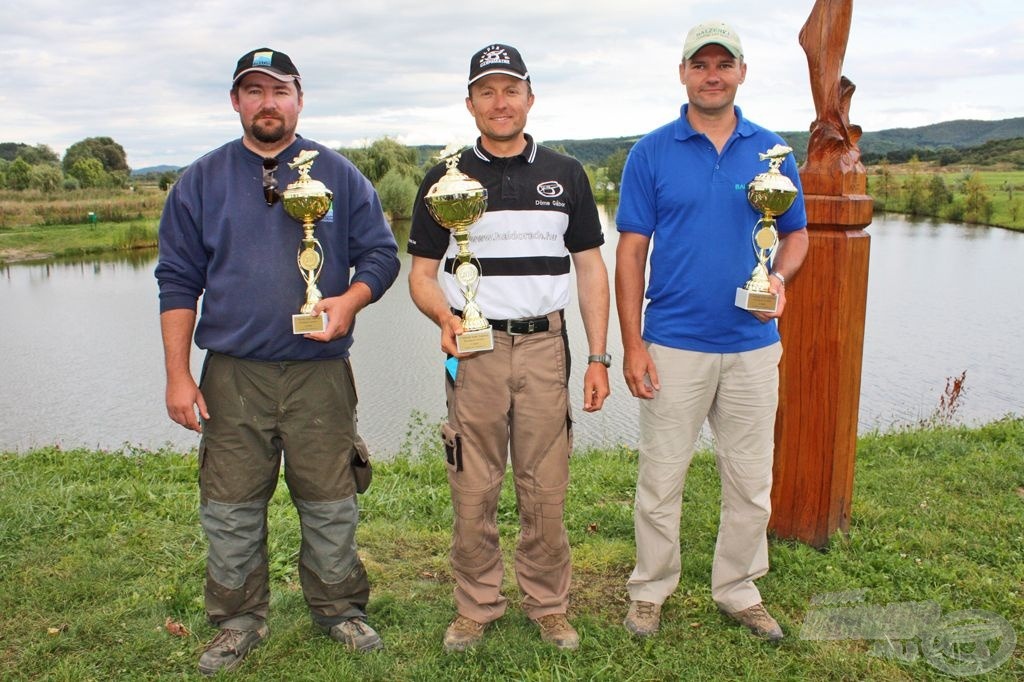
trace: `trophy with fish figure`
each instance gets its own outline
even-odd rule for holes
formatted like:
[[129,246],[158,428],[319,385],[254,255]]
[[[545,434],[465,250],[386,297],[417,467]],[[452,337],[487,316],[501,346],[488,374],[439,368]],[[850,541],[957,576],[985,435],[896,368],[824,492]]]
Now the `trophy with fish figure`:
[[302,224],[303,235],[297,256],[298,267],[306,285],[306,299],[300,308],[300,313],[292,315],[293,334],[304,334],[325,331],[327,326],[327,314],[313,315],[314,307],[323,297],[317,285],[324,261],[322,244],[314,235],[315,223],[322,219],[331,208],[333,193],[321,182],[310,177],[309,173],[313,162],[320,152],[313,150],[302,150],[288,166],[292,169],[299,169],[299,178],[294,182],[290,183],[282,194],[282,203],[287,214]]
[[785,158],[792,152],[791,148],[776,144],[772,149],[759,154],[760,161],[769,161],[769,169],[755,176],[748,186],[747,198],[750,204],[762,214],[752,230],[752,242],[756,263],[749,279],[744,286],[736,289],[735,305],[748,311],[775,312],[778,304],[778,295],[770,291],[769,280],[769,265],[779,244],[779,239],[775,218],[790,208],[797,196],[797,190],[790,178],[780,172],[780,167]]
[[454,260],[452,273],[465,299],[462,314],[463,333],[455,337],[459,352],[493,350],[493,332],[490,324],[484,316],[475,300],[481,274],[478,262],[468,247],[470,227],[485,213],[487,205],[487,190],[476,180],[468,176],[457,168],[461,153],[461,147],[449,145],[439,156],[446,164],[446,172],[427,192],[424,199],[429,212],[436,222],[451,231],[458,248]]

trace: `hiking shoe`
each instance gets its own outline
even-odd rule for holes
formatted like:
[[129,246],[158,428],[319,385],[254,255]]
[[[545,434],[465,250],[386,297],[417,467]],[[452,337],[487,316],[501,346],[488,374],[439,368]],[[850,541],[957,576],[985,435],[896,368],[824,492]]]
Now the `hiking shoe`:
[[568,621],[564,614],[550,614],[539,618],[534,621],[540,626],[542,640],[553,644],[560,649],[570,650],[579,648],[579,635]]
[[739,612],[724,612],[726,616],[747,627],[758,637],[773,642],[777,642],[784,638],[783,631],[776,620],[767,612],[761,602]]
[[353,617],[332,626],[327,633],[330,638],[345,645],[350,650],[360,652],[366,652],[383,648],[383,643],[377,632],[370,626],[363,617]]
[[624,621],[625,628],[632,634],[638,637],[648,637],[658,632],[660,625],[660,617],[661,605],[650,602],[633,600],[630,605],[628,613]]
[[249,652],[265,640],[269,635],[269,627],[265,624],[255,630],[238,630],[226,628],[220,630],[203,652],[199,660],[199,672],[204,675],[212,675],[221,670],[231,670],[237,667]]
[[462,615],[457,615],[447,628],[443,639],[444,651],[449,652],[462,652],[480,642],[487,624],[480,623]]

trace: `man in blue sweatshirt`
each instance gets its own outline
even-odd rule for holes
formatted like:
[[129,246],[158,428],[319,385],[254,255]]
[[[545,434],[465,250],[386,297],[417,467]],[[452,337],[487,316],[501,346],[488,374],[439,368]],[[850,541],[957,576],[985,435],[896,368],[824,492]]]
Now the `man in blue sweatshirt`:
[[[166,403],[170,419],[199,433],[200,520],[208,541],[205,601],[208,618],[220,631],[199,659],[203,675],[232,668],[268,636],[269,592],[266,513],[284,459],[286,481],[303,530],[298,573],[314,622],[332,638],[359,652],[380,648],[381,640],[365,620],[370,584],[354,543],[358,512],[352,461],[361,445],[355,426],[356,393],[349,358],[355,314],[384,294],[400,271],[396,242],[371,183],[340,154],[295,134],[303,99],[299,72],[286,54],[263,47],[243,55],[235,70],[229,98],[242,123],[243,135],[193,162],[170,191],[159,227],[160,256],[156,271],[160,292],[160,316],[167,378]],[[300,224],[284,212],[279,191],[300,176],[289,164],[302,151],[318,153],[311,175],[334,193],[331,208],[316,225],[315,236],[323,243],[322,265],[316,285],[323,293],[312,314],[327,313],[325,331],[295,335],[291,320],[305,299],[306,285],[295,260],[303,234]],[[207,351],[199,385],[192,376],[189,357],[193,330],[196,344]],[[197,302],[202,295],[202,309],[197,321]]]

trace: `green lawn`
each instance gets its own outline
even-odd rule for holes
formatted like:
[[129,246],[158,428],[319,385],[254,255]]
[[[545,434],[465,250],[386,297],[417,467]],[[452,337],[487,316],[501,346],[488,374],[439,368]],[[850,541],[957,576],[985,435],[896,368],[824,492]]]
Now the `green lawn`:
[[[482,646],[464,655],[444,655],[439,642],[453,611],[447,556],[451,512],[443,462],[432,437],[415,433],[397,460],[377,463],[373,485],[361,501],[360,547],[374,586],[369,612],[387,646],[382,652],[353,656],[317,632],[308,617],[297,578],[298,523],[282,483],[271,507],[272,637],[232,676],[242,680],[720,680],[937,680],[949,678],[919,654],[926,636],[896,641],[897,650],[878,639],[817,640],[800,637],[805,618],[821,615],[823,595],[853,591],[874,612],[912,602],[930,602],[943,613],[980,609],[1024,636],[1024,419],[1008,419],[975,429],[949,427],[866,436],[859,441],[851,533],[835,537],[826,552],[784,539],[771,542],[772,572],[758,584],[788,636],[778,647],[759,642],[718,614],[710,600],[708,581],[717,522],[718,486],[713,457],[705,452],[694,459],[683,506],[683,577],[678,591],[665,605],[662,632],[648,641],[633,640],[620,625],[628,605],[624,584],[633,563],[632,500],[637,455],[626,449],[575,454],[567,514],[574,559],[571,617],[583,639],[578,652],[560,652],[540,643],[535,627],[522,615],[510,568],[505,581],[510,611],[490,629]],[[204,544],[198,520],[194,454],[41,450],[0,456],[0,676],[10,680],[198,679],[196,656],[214,631],[205,623],[202,606]],[[517,529],[514,497],[507,485],[498,514],[507,560]],[[1022,645],[984,680],[1018,680],[1024,673]],[[189,634],[178,637],[169,633],[166,624],[182,623]]]

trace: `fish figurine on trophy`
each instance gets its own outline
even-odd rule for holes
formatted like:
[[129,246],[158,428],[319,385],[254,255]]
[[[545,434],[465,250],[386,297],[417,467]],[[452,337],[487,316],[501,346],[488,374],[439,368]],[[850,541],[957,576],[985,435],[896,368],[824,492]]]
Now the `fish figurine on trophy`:
[[322,244],[314,235],[315,223],[326,215],[332,205],[333,193],[321,182],[310,178],[309,173],[312,165],[319,152],[314,150],[303,150],[287,165],[292,169],[299,169],[299,178],[294,182],[290,183],[282,194],[282,203],[287,214],[297,221],[301,222],[304,233],[297,256],[298,267],[306,285],[306,299],[298,314],[292,316],[293,334],[304,334],[325,331],[327,326],[327,314],[313,315],[314,306],[324,297],[316,285],[324,263]]
[[450,145],[441,152],[439,159],[446,162],[446,172],[427,192],[424,199],[429,212],[436,222],[451,231],[458,248],[454,261],[453,275],[465,298],[462,314],[463,333],[456,337],[458,352],[473,352],[493,349],[493,332],[489,322],[483,315],[475,299],[481,274],[475,258],[468,247],[469,229],[485,212],[487,204],[487,190],[476,180],[459,171],[457,167],[463,149],[457,145]]
[[748,311],[775,312],[778,304],[778,295],[770,291],[768,264],[773,258],[779,243],[779,239],[775,218],[790,208],[798,193],[793,182],[779,170],[784,159],[792,152],[792,148],[777,144],[765,153],[759,153],[760,160],[769,162],[769,170],[759,174],[749,183],[747,195],[749,203],[762,214],[753,229],[752,240],[756,264],[747,283],[736,290],[735,305]]

